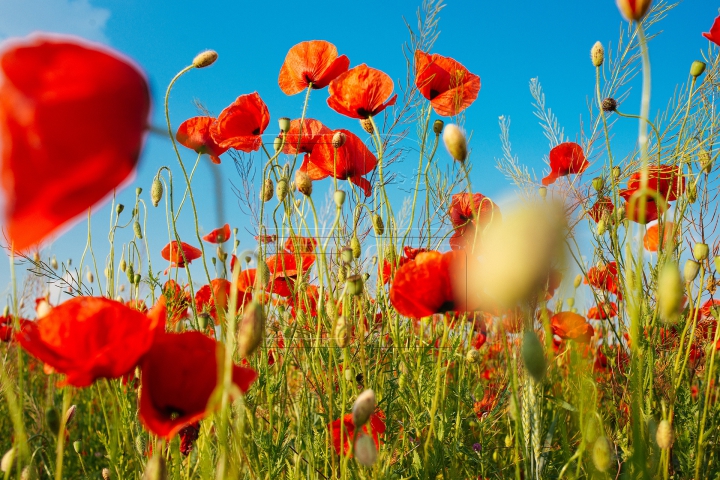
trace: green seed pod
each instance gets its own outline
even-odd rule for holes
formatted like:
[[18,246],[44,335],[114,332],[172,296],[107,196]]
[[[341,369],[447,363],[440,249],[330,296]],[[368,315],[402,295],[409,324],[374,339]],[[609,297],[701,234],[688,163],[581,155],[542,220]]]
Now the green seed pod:
[[279,136],[274,139],[273,148],[274,146],[274,151],[277,152],[282,148],[284,141],[283,137]]
[[290,118],[286,117],[282,117],[278,119],[279,128],[281,132],[288,132],[290,128],[291,122]]
[[207,313],[202,313],[198,315],[198,325],[201,331],[202,331],[206,330],[210,317]]
[[133,230],[135,235],[138,239],[142,239],[143,238],[141,226],[139,222],[140,221],[135,221],[133,225]]
[[347,278],[346,282],[348,294],[355,296],[363,294],[363,278],[359,275],[354,275]]
[[136,286],[138,286],[140,283],[142,276],[141,278],[141,274],[137,273],[133,275],[133,281],[132,283]]
[[276,186],[276,191],[275,189],[276,197],[279,202],[283,202],[289,192],[289,186],[287,181],[285,178],[281,178],[278,182]]
[[354,235],[351,239],[350,247],[355,258],[360,258],[362,252],[361,247],[360,241],[356,235]]
[[383,221],[381,217],[377,214],[373,214],[371,218],[375,234],[379,236],[383,235],[385,226]]
[[353,261],[354,255],[353,249],[350,247],[343,247],[341,250],[341,256],[340,254],[341,261],[345,264],[349,264]]
[[512,446],[513,440],[510,434],[507,434],[505,437],[504,441],[506,448],[510,448]]
[[596,192],[601,192],[604,188],[604,179],[599,176],[592,179],[592,185]]
[[521,352],[524,364],[531,377],[537,382],[541,382],[546,370],[546,361],[543,348],[535,332],[531,330],[525,331]]
[[336,204],[337,208],[341,208],[343,205],[346,197],[346,193],[342,190],[338,190],[334,192],[334,196],[333,196],[335,204]]
[[693,282],[699,273],[700,265],[698,262],[688,259],[685,264],[684,268],[683,273],[684,278],[687,283]]
[[80,454],[82,448],[82,444],[81,440],[77,440],[73,442],[73,447],[76,453]]
[[695,259],[699,262],[701,262],[708,258],[709,254],[709,246],[704,243],[696,243],[693,248],[693,254]]
[[433,126],[433,131],[436,135],[436,136],[441,134],[443,130],[444,126],[444,121],[440,119],[434,121]]
[[157,207],[162,198],[163,194],[163,187],[162,183],[157,176],[153,181],[151,188],[151,201],[154,207]]
[[715,265],[716,271],[720,271],[720,256],[716,256],[714,259],[714,263]]
[[691,76],[695,77],[696,78],[702,74],[705,70],[706,69],[706,65],[704,62],[700,61],[694,61],[691,65],[690,72]]
[[57,435],[59,431],[60,427],[60,418],[59,414],[57,410],[51,407],[46,410],[45,414],[45,418],[46,424],[48,428],[53,434],[53,435]]

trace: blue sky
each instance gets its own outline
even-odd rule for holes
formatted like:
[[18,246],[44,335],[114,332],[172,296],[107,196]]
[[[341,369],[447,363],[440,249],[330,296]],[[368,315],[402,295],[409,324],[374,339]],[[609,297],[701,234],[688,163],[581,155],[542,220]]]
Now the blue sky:
[[[320,39],[329,41],[350,58],[351,66],[365,63],[388,73],[393,79],[404,81],[406,65],[401,46],[409,37],[402,17],[415,26],[418,3],[411,1],[368,0],[354,3],[333,1],[293,2],[110,0],[0,0],[0,37],[22,36],[36,30],[70,33],[107,44],[133,58],[148,73],[154,98],[153,124],[163,127],[162,96],[170,79],[204,49],[215,49],[221,57],[211,68],[191,72],[178,83],[171,98],[171,115],[174,128],[187,118],[198,114],[192,101],[199,100],[216,114],[241,94],[258,91],[270,109],[271,121],[267,134],[275,135],[279,116],[299,117],[304,96],[285,97],[277,85],[278,71],[289,48],[304,40]],[[432,53],[453,57],[482,79],[480,95],[466,115],[466,128],[472,132],[473,189],[500,199],[513,187],[495,168],[495,158],[501,157],[498,116],[510,117],[512,145],[521,162],[534,169],[538,177],[545,175],[543,160],[550,148],[534,115],[528,85],[530,78],[539,77],[549,104],[571,140],[577,137],[582,119],[588,119],[587,101],[594,87],[594,72],[588,53],[595,40],[613,46],[624,23],[613,1],[521,0],[512,2],[460,1],[449,0],[440,17],[440,36]],[[713,0],[687,0],[674,8],[655,30],[663,33],[650,44],[653,75],[653,110],[664,107],[677,85],[687,81],[689,67],[709,45],[700,33],[708,31],[719,9]],[[143,187],[147,198],[152,177],[161,165],[178,166],[168,140],[149,135],[135,181],[117,196],[120,202],[131,205],[136,185]],[[43,249],[44,257],[54,253],[59,260],[79,259],[85,240],[86,224],[81,222]],[[209,166],[204,161],[194,183],[202,212],[201,227],[203,234],[217,226]],[[327,90],[313,92],[308,115],[336,128],[347,128],[361,135],[358,123],[334,113],[326,106]],[[228,182],[239,180],[231,160],[226,154],[219,168],[225,185],[224,207],[232,227],[253,229],[238,210]],[[107,253],[108,206],[96,209],[94,217],[94,243],[99,262]],[[162,210],[152,209],[151,249],[156,260],[168,239]],[[639,86],[636,81],[622,110],[635,113],[639,108]],[[411,156],[394,167],[411,174],[418,158]],[[180,227],[183,238],[194,239],[188,216]],[[6,262],[0,268],[0,287],[10,283]],[[638,123],[628,121],[627,131],[635,135]],[[184,149],[185,161],[193,163],[196,155]],[[240,248],[252,248],[250,237],[246,236]],[[438,161],[451,162],[447,154],[442,151]],[[131,239],[129,228],[119,241]],[[630,151],[633,143],[620,144]]]

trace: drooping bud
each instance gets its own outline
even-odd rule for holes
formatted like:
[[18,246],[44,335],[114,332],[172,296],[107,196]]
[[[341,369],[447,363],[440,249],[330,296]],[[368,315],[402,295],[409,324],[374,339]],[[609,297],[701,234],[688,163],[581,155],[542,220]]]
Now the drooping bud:
[[306,196],[310,196],[312,193],[312,181],[307,173],[300,170],[297,170],[295,174],[295,183],[297,190],[301,193]]
[[207,50],[202,52],[195,57],[192,62],[193,67],[198,68],[203,68],[207,67],[211,65],[216,61],[218,57],[218,53],[213,50]]
[[7,474],[11,471],[13,465],[15,460],[15,451],[13,447],[5,453],[0,461],[0,471],[1,471]]
[[45,414],[45,418],[46,424],[49,430],[55,435],[59,432],[60,426],[60,417],[58,412],[55,408],[51,407],[46,410]]
[[154,207],[157,207],[162,198],[163,194],[163,187],[162,183],[159,178],[160,177],[155,177],[152,184],[151,189],[151,201]]
[[363,290],[363,280],[362,276],[358,275],[354,275],[347,278],[346,282],[347,288],[347,294],[354,296],[362,294]]
[[341,208],[343,205],[346,197],[346,193],[342,190],[336,190],[334,193],[333,198],[337,208]]
[[103,480],[111,480],[111,474],[109,469],[107,468],[103,468],[101,473]]
[[81,454],[82,444],[81,440],[75,440],[73,443],[73,448],[77,454]]
[[690,72],[691,76],[695,77],[696,78],[702,74],[705,70],[706,69],[706,65],[704,62],[700,61],[694,61],[691,65]]
[[708,174],[712,171],[712,158],[710,152],[704,149],[698,153],[698,160],[704,172]]
[[355,459],[363,466],[370,467],[377,461],[377,448],[372,438],[367,434],[362,432],[356,437],[354,448]]
[[283,202],[289,192],[289,186],[287,181],[285,178],[281,178],[278,182],[275,190],[276,196],[279,202]]
[[241,358],[248,358],[257,348],[262,340],[265,328],[265,323],[264,312],[261,304],[254,299],[245,307],[238,331],[238,353]]
[[279,128],[281,132],[285,132],[284,133],[289,131],[291,122],[290,118],[286,117],[282,117],[278,119]]
[[167,468],[165,459],[162,455],[156,454],[148,461],[143,475],[142,480],[168,480],[167,472]]
[[274,186],[273,182],[271,178],[266,178],[261,189],[261,193],[260,197],[264,202],[268,202],[272,199],[274,190]]
[[340,348],[344,348],[348,344],[349,340],[349,332],[347,328],[346,322],[344,317],[340,316],[337,321],[334,331],[334,336],[336,343]]
[[699,263],[693,260],[688,259],[685,264],[683,272],[684,278],[687,283],[692,283],[699,273],[700,265]]
[[370,417],[374,413],[376,406],[376,397],[374,392],[371,388],[362,392],[357,398],[352,407],[352,417],[355,428],[359,428],[366,424]]
[[652,0],[617,0],[617,5],[622,15],[629,21],[639,22],[645,15],[651,6]]
[[343,132],[339,131],[335,132],[332,138],[332,144],[333,148],[338,149],[342,147],[345,144],[346,140],[346,136]]
[[479,351],[474,348],[471,348],[466,354],[466,361],[469,363],[474,364],[479,362],[481,357]]
[[434,121],[433,126],[433,132],[438,136],[442,133],[444,126],[444,121],[440,119],[438,119]]
[[709,254],[709,247],[707,244],[698,242],[694,245],[693,250],[693,255],[695,259],[699,262],[701,262],[708,258]]
[[116,214],[119,215],[124,211],[124,205],[122,204],[117,204],[116,207]]
[[53,256],[50,262],[51,267],[55,270],[59,269],[58,268],[58,263],[55,256]]
[[369,134],[373,134],[374,130],[373,124],[371,119],[370,118],[360,119],[360,123],[363,129]]
[[133,278],[132,283],[136,286],[138,286],[142,278],[140,273],[136,273]]
[[609,113],[614,112],[617,110],[618,104],[616,100],[615,99],[611,97],[606,97],[608,98],[603,99],[601,105],[602,110]]
[[373,214],[371,218],[373,226],[374,231],[377,236],[379,236],[383,235],[385,227],[382,218],[377,214]]
[[119,270],[125,272],[127,268],[127,263],[125,259],[123,258],[121,258],[121,260],[119,264]]
[[523,362],[527,371],[536,382],[540,382],[545,374],[546,368],[546,361],[543,348],[537,335],[533,330],[527,330],[524,335],[521,351]]
[[140,223],[136,220],[133,225],[133,230],[135,235],[138,239],[142,239],[143,238],[142,229]]
[[361,249],[361,245],[359,240],[357,236],[353,235],[351,239],[350,247],[354,258],[360,258],[362,252]]
[[65,428],[67,429],[68,427],[72,422],[76,413],[77,407],[76,405],[71,405],[65,413],[64,422],[65,420]]
[[604,60],[605,52],[603,46],[598,40],[591,49],[590,57],[592,62],[595,67],[599,67],[603,64]]
[[668,420],[661,420],[658,426],[656,434],[656,439],[658,446],[662,449],[669,449],[674,442],[674,433],[671,425]]
[[140,196],[141,192],[142,194],[143,189],[141,187],[137,187],[136,190],[136,196]]
[[602,218],[598,221],[597,226],[597,231],[598,235],[602,236],[607,231],[606,222],[604,218]]
[[681,308],[684,289],[681,276],[677,264],[673,262],[667,262],[659,273],[658,282],[658,299],[660,316],[662,320],[669,323],[677,321]]
[[130,283],[133,283],[134,275],[135,275],[134,268],[133,264],[129,264],[126,268],[125,272]]
[[443,134],[443,140],[448,153],[456,160],[463,163],[467,157],[467,141],[464,133],[457,125],[451,124],[445,127]]

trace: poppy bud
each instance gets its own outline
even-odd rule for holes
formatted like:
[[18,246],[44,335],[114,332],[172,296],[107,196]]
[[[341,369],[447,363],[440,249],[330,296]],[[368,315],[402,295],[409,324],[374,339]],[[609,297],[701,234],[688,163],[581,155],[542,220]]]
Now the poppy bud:
[[539,187],[538,192],[539,196],[543,199],[545,199],[547,196],[547,187],[543,186],[541,187]]
[[157,207],[162,198],[163,194],[163,187],[162,183],[158,177],[155,177],[152,184],[151,189],[151,201],[154,207]]
[[619,166],[614,166],[612,170],[612,175],[614,179],[619,179],[621,175],[621,170]]
[[121,258],[121,260],[119,264],[119,269],[124,272],[126,271],[127,267],[127,263],[124,258]]
[[693,255],[695,259],[699,262],[701,262],[708,258],[709,254],[709,246],[704,243],[696,243],[693,248]]
[[334,336],[336,343],[340,348],[344,348],[348,344],[349,340],[349,332],[346,325],[345,319],[342,315],[338,319],[334,329]]
[[359,240],[357,236],[353,235],[351,239],[350,247],[352,251],[353,257],[358,258],[360,258],[362,252],[361,251],[361,245]]
[[696,78],[699,76],[704,72],[706,68],[706,64],[704,62],[700,61],[695,61],[691,64],[690,75]]
[[597,226],[597,231],[598,235],[603,236],[607,229],[606,226],[606,222],[604,218],[603,218],[598,221]]
[[142,480],[168,480],[166,462],[163,456],[156,453],[148,462],[143,475]]
[[20,480],[37,480],[38,478],[38,474],[36,469],[33,465],[29,465],[24,468],[23,469],[21,473]]
[[376,397],[374,392],[371,388],[362,392],[357,398],[352,407],[352,417],[355,428],[359,428],[367,423],[370,417],[374,413],[376,406]]
[[699,273],[700,265],[698,262],[688,259],[685,264],[683,272],[684,278],[687,283],[693,282]]
[[698,160],[701,166],[705,173],[710,173],[712,169],[712,160],[711,155],[709,151],[702,149],[698,154]]
[[591,49],[590,57],[592,62],[595,67],[599,67],[603,64],[604,60],[604,54],[605,54],[603,46],[598,40]]
[[444,121],[440,119],[438,119],[434,121],[433,126],[433,132],[438,136],[442,133],[444,126]]
[[353,296],[357,295],[361,295],[363,291],[363,278],[359,275],[354,275],[347,278],[346,282],[348,294]]
[[338,270],[338,277],[337,279],[338,283],[343,283],[346,281],[347,277],[348,267],[341,265]]
[[248,358],[257,348],[262,340],[265,327],[265,322],[263,309],[260,303],[254,299],[245,307],[238,331],[238,353],[241,358]]
[[140,195],[142,192],[143,191],[141,187],[137,187],[136,190],[136,196],[140,196]]
[[10,310],[8,305],[6,305],[3,310],[3,316],[7,317],[9,314]]
[[117,204],[116,207],[116,211],[117,215],[120,215],[124,210],[124,205],[122,204]]
[[335,203],[338,208],[341,208],[344,203],[346,197],[346,193],[342,190],[336,190],[333,197]]
[[376,265],[378,261],[378,259],[377,255],[375,255],[371,257],[371,263],[372,265]]
[[634,21],[639,22],[645,15],[651,6],[652,0],[617,0],[617,5],[622,15],[629,21]]
[[55,270],[59,269],[58,268],[58,263],[55,257],[56,256],[53,256],[50,263],[51,267]]
[[127,276],[129,282],[132,283],[134,278],[134,273],[135,275],[133,264],[129,264],[126,269],[125,272]]
[[267,202],[271,200],[273,196],[274,186],[273,182],[271,178],[266,178],[261,189],[261,194],[260,198],[265,202]]
[[353,249],[350,247],[343,247],[341,251],[341,258],[342,262],[346,264],[350,264],[352,261],[354,257]]
[[363,466],[370,467],[377,461],[377,448],[372,438],[367,434],[362,432],[356,437],[354,448],[355,459]]
[[592,451],[592,458],[594,466],[601,472],[605,472],[611,465],[613,461],[613,455],[611,446],[609,440],[604,436],[599,436],[594,443]]
[[15,457],[15,451],[13,447],[5,453],[0,461],[0,470],[5,473],[8,474],[11,470],[14,463]]
[[133,282],[132,283],[137,286],[138,286],[141,280],[141,274],[137,273],[136,273],[133,278]]
[[373,124],[371,119],[370,118],[360,119],[360,123],[363,129],[369,134],[373,134],[374,130]]
[[80,454],[82,446],[82,444],[81,440],[77,440],[73,442],[73,447],[76,453]]
[[445,127],[443,134],[443,140],[446,148],[451,156],[456,160],[463,163],[467,157],[467,141],[464,133],[457,125],[451,124]]
[[71,405],[66,412],[64,420],[65,420],[65,428],[67,428],[71,423],[76,413],[77,407],[76,405]]
[[49,430],[55,435],[59,432],[60,426],[60,419],[58,411],[56,409],[51,407],[52,408],[47,409],[45,413],[45,418],[46,424]]
[[615,99],[611,97],[606,97],[608,98],[603,99],[601,105],[602,110],[605,112],[614,112],[617,110],[618,104],[616,100]]
[[344,376],[346,381],[350,382],[355,380],[355,374],[353,366],[349,366],[348,368],[344,370]]
[[479,351],[474,348],[471,348],[466,354],[466,361],[469,363],[474,364],[479,362],[480,360],[480,355]]
[[111,476],[110,471],[108,468],[103,468],[102,471],[102,476],[103,480],[111,480]]
[[211,65],[216,61],[218,57],[218,53],[213,50],[207,50],[202,52],[195,57],[192,62],[193,67],[198,68],[203,68],[207,67]]
[[325,311],[328,317],[334,320],[337,314],[337,310],[335,302],[332,297],[328,297],[325,303]]
[[265,287],[269,281],[270,277],[270,272],[269,268],[264,260],[258,259],[257,263],[256,272],[256,283],[255,287],[261,289]]
[[574,307],[575,299],[573,298],[568,298],[566,302],[569,307]]
[[656,439],[658,446],[662,449],[669,449],[672,445],[674,441],[674,435],[672,427],[668,420],[663,420],[659,423],[656,435]]
[[346,140],[346,136],[343,132],[337,131],[339,132],[335,132],[332,138],[332,146],[336,149],[340,148],[345,144]]
[[604,187],[604,179],[601,177],[594,177],[592,181],[592,185],[594,189],[598,192],[602,191]]
[[139,222],[137,221],[135,221],[133,225],[133,230],[135,235],[138,239],[142,239],[143,238],[141,226]]
[[535,332],[531,330],[527,330],[524,335],[521,351],[523,362],[528,372],[535,381],[537,382],[541,381],[545,373],[546,367],[546,363],[543,348]]
[[297,170],[295,174],[295,183],[297,190],[306,196],[310,196],[312,193],[312,181],[307,173],[300,170]]
[[582,279],[583,279],[582,274],[577,274],[574,280],[574,288],[577,289],[581,285]]
[[290,124],[291,124],[290,118],[286,117],[282,117],[278,119],[279,127],[280,131],[283,132],[288,132],[290,128]]
[[388,262],[393,263],[395,262],[397,258],[397,254],[396,249],[394,244],[388,244],[385,248],[384,254],[385,258]]
[[717,271],[720,271],[720,256],[716,256],[714,259],[714,261],[715,267]]
[[274,139],[273,148],[274,146],[274,151],[276,152],[280,151],[282,147],[284,142],[283,137],[279,136]]
[[373,214],[371,218],[375,234],[379,236],[383,235],[385,226],[383,221],[381,217],[377,214]]
[[198,325],[201,331],[204,331],[207,327],[210,316],[206,313],[202,313],[198,315]]
[[227,258],[227,253],[225,253],[223,248],[219,245],[216,249],[216,253],[217,257],[221,262],[225,262]]

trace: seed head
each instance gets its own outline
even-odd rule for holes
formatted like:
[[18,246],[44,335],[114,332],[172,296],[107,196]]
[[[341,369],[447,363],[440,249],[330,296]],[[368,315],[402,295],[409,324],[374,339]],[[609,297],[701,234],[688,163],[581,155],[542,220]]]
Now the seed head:
[[290,118],[286,117],[282,117],[278,119],[279,127],[279,128],[281,132],[288,132],[290,128],[290,124],[291,124]]
[[590,55],[592,63],[595,67],[599,67],[603,64],[605,52],[602,44],[598,41],[592,46]]
[[343,205],[346,197],[346,193],[342,190],[336,190],[334,193],[333,198],[335,203],[338,208],[341,208]]
[[346,279],[347,291],[349,295],[361,295],[364,289],[363,284],[363,280],[362,276],[358,275],[354,275]]
[[692,283],[699,273],[700,265],[699,263],[693,260],[688,259],[685,264],[683,272],[684,278],[687,283]]
[[616,100],[612,97],[608,97],[604,99],[603,100],[601,104],[602,110],[605,112],[615,112],[617,109],[618,104]]
[[694,245],[693,250],[693,255],[698,262],[701,262],[708,258],[709,254],[709,247],[707,244],[698,242]]
[[217,60],[218,56],[217,52],[213,50],[206,50],[197,55],[193,60],[192,65],[196,68],[204,68],[209,66],[213,64]]

